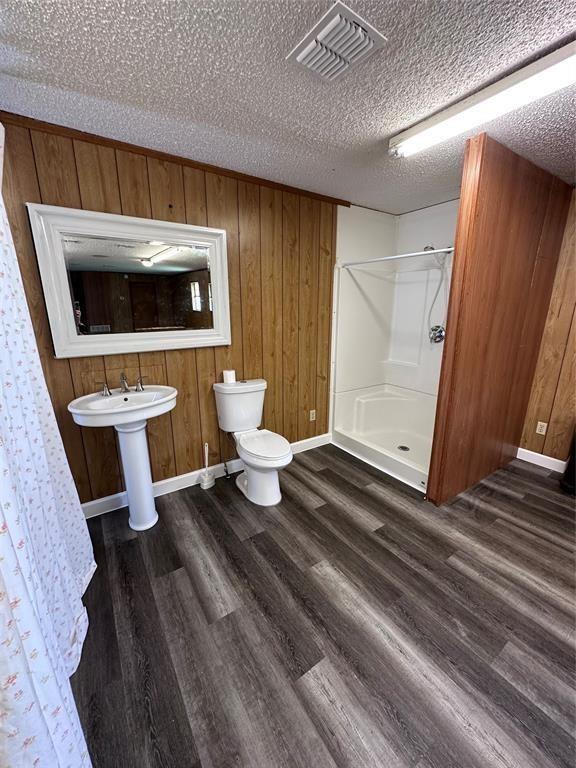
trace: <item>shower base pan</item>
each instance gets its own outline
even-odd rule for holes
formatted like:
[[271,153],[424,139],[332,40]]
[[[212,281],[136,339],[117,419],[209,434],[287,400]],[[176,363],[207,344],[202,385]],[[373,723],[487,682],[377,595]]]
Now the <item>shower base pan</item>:
[[338,447],[365,461],[380,470],[422,492],[426,491],[429,464],[431,449],[431,440],[417,433],[403,430],[380,430],[367,433],[350,432],[341,430],[333,430],[333,443]]

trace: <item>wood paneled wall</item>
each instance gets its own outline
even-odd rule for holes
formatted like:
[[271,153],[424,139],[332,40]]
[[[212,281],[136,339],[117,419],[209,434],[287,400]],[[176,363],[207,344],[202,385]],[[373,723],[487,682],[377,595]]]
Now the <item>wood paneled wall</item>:
[[566,221],[571,191],[567,185],[482,133],[467,143],[457,230],[451,290],[428,489],[428,497],[436,503],[442,503],[507,463],[515,455],[520,440]]
[[[103,379],[117,387],[122,369],[132,383],[140,373],[151,382],[174,385],[179,391],[177,407],[170,413],[149,422],[148,430],[153,479],[158,481],[201,467],[203,441],[209,441],[211,465],[234,456],[232,441],[218,429],[212,385],[226,368],[235,368],[239,378],[265,377],[268,383],[263,424],[293,442],[327,432],[332,278],[335,253],[336,205],[328,200],[233,176],[230,172],[217,173],[138,148],[116,147],[108,140],[84,139],[65,129],[4,117],[6,132],[4,194],[45,375],[67,454],[82,502],[122,491],[123,485],[114,429],[82,429],[75,425],[65,407],[73,398],[96,390]],[[223,228],[227,229],[232,345],[211,348],[66,359],[55,359],[25,202],[34,202]],[[309,410],[317,410],[316,422],[309,421]]]
[[[549,308],[531,392],[521,443],[523,448],[563,460],[567,459],[575,427],[576,407],[576,193],[573,192]],[[536,434],[536,428],[538,421],[548,423],[546,435]]]

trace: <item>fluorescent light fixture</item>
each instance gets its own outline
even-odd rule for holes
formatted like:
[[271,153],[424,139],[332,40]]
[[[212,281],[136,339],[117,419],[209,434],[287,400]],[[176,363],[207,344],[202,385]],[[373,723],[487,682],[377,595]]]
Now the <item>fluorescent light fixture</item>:
[[390,139],[389,146],[389,154],[396,156],[407,157],[468,131],[571,85],[576,84],[576,42],[573,42],[517,71],[471,96]]
[[[176,246],[170,246],[149,257],[141,258],[140,261],[144,267],[152,267],[157,263],[166,259],[176,256],[181,252],[181,248]],[[162,243],[160,244],[164,245],[166,244]]]

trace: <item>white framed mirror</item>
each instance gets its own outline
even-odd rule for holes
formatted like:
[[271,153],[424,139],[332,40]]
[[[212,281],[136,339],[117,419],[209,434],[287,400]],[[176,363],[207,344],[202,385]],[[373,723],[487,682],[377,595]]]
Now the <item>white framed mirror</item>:
[[38,204],[27,203],[56,357],[61,358],[224,345],[231,343],[226,238],[225,230]]

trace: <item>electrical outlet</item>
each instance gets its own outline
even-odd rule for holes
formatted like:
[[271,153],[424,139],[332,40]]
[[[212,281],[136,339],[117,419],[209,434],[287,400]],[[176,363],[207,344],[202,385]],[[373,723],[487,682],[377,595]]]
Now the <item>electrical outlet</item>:
[[546,433],[548,424],[545,422],[538,421],[537,424],[536,429],[536,433],[540,435],[545,435]]
[[310,410],[309,415],[309,420],[312,422],[316,420],[316,410]]

